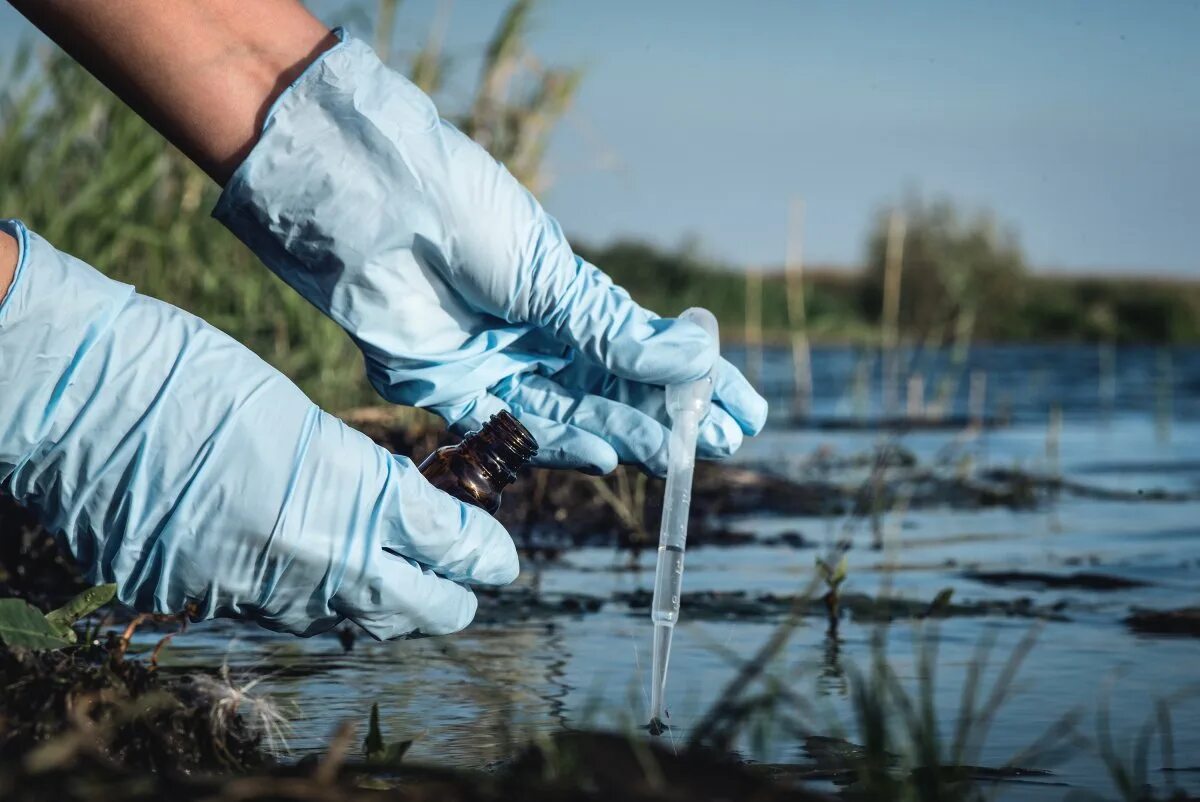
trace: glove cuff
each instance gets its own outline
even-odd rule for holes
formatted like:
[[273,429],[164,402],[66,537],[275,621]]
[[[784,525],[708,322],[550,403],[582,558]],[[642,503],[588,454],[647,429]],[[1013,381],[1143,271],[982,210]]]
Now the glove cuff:
[[342,42],[321,55],[274,104],[258,142],[228,182],[212,214],[259,257],[265,265],[350,334],[365,355],[371,384],[389,401],[439,409],[467,405],[479,391],[526,367],[496,356],[531,329],[524,324],[479,326],[480,313],[442,273],[458,241],[452,228],[462,223],[446,210],[447,172],[458,150],[473,143],[441,119],[427,94],[381,62],[368,45],[339,33]]

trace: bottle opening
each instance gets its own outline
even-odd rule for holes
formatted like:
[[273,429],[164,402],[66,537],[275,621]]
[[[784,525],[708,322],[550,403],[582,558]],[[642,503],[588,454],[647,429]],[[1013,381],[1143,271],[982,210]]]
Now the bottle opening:
[[462,447],[471,451],[496,482],[506,485],[515,480],[517,471],[531,460],[538,452],[538,444],[529,431],[509,412],[502,410],[494,415],[476,432],[469,433],[463,438]]

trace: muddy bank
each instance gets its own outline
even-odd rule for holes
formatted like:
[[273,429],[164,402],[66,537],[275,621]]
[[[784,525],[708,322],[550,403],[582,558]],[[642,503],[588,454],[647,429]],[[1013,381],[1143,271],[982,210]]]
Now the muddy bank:
[[[865,594],[844,593],[839,596],[839,609],[856,622],[888,622],[901,619],[995,616],[1030,618],[1065,621],[1066,602],[1049,605],[1039,605],[1027,597],[1009,600],[988,600],[964,603],[940,600],[924,601],[899,598],[873,597]],[[772,620],[792,613],[808,617],[827,617],[827,608],[823,598],[770,594],[752,594],[742,591],[701,591],[683,594],[681,605],[689,619],[708,620]],[[639,590],[617,594],[615,600],[636,614],[643,614],[650,609],[652,595],[651,591]]]
[[1158,634],[1200,637],[1200,607],[1190,607],[1170,610],[1134,609],[1124,622],[1132,631],[1145,634]]
[[752,799],[762,802],[817,802],[834,798],[771,778],[731,756],[700,749],[675,750],[666,745],[631,740],[621,735],[583,732],[564,733],[544,743],[523,748],[515,758],[489,771],[468,771],[409,764],[386,766],[363,761],[358,733],[345,727],[322,758],[255,774],[225,775],[138,772],[93,759],[73,763],[70,773],[32,770],[23,762],[0,763],[0,793],[7,799],[32,802],[52,799],[74,802],[175,800],[217,802],[253,799],[287,801],[499,802],[505,800],[560,802],[567,800],[626,800],[648,802],[692,800],[699,802]]
[[1007,587],[1012,586],[1045,589],[1065,589],[1107,592],[1146,587],[1148,583],[1113,575],[1094,572],[1079,572],[1068,574],[1015,570],[1011,571],[969,571],[962,574],[963,578],[989,585]]
[[[898,507],[917,509],[941,507],[969,510],[988,508],[1032,509],[1051,504],[1063,496],[1126,501],[1182,501],[1200,498],[1200,493],[1178,493],[1159,490],[1117,491],[1037,473],[991,468],[965,472],[952,465],[921,465],[911,451],[893,444],[862,453],[841,454],[821,447],[805,457],[796,470],[784,476],[772,467],[699,462],[696,469],[689,546],[738,545],[755,539],[726,525],[729,518],[748,515],[810,516],[876,516]],[[656,543],[663,482],[622,467],[611,476],[592,477],[573,472],[528,470],[505,493],[499,517],[525,551],[553,556],[566,547],[582,545],[608,545],[636,549]],[[427,426],[404,426],[385,408],[373,408],[347,413],[345,420],[394,452],[419,458],[454,438]]]
[[[802,751],[809,761],[797,764],[754,764],[754,768],[773,777],[831,782],[849,792],[843,795],[854,798],[853,785],[861,780],[864,771],[871,763],[872,757],[864,747],[841,738],[812,735],[804,737]],[[908,779],[917,787],[928,787],[931,782],[950,786],[967,784],[983,786],[998,783],[1024,783],[1055,786],[1068,785],[1054,779],[1054,773],[1048,770],[1006,766],[996,768],[967,765],[946,765],[933,767],[917,767],[910,770]],[[880,761],[889,772],[898,774],[901,761],[899,756],[887,752]]]
[[475,591],[479,604],[475,620],[475,624],[488,624],[505,623],[584,615],[601,611],[607,603],[605,599],[584,594],[568,593],[541,593],[530,587],[502,588],[477,587]]
[[68,765],[85,756],[124,768],[186,772],[200,770],[243,770],[267,763],[260,733],[254,732],[242,713],[253,713],[257,706],[224,681],[205,676],[165,677],[141,661],[120,659],[102,646],[88,646],[52,651],[34,651],[0,645],[0,762],[19,759],[48,770]]
[[[894,444],[866,452],[845,455],[819,448],[806,457],[796,475],[783,475],[770,468],[702,462],[697,465],[688,546],[735,546],[751,543],[806,548],[809,544],[799,532],[767,540],[729,526],[730,519],[746,515],[878,517],[895,508],[918,509],[941,507],[969,510],[988,508],[1032,509],[1051,503],[1064,495],[1123,501],[1180,501],[1200,497],[1195,494],[1109,490],[1049,476],[1006,469],[984,469],[972,473],[945,466],[921,465],[912,453]],[[498,517],[528,556],[554,558],[569,548],[582,545],[614,546],[635,551],[656,545],[663,482],[623,467],[610,476],[594,477],[567,471],[527,470],[506,492]],[[33,518],[0,492],[0,596],[19,596],[46,608],[82,589],[72,562],[40,530]],[[346,420],[389,450],[418,459],[454,438],[432,426],[402,424],[394,412],[375,408],[348,413]]]

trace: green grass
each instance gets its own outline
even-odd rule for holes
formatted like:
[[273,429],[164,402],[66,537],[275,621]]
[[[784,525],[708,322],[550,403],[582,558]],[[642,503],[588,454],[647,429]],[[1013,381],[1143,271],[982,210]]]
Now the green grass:
[[60,249],[90,263],[114,279],[135,285],[141,292],[189,310],[232,335],[297,382],[317,402],[334,410],[364,403],[374,397],[365,382],[360,354],[341,330],[260,265],[250,252],[209,216],[219,189],[151,128],[74,63],[57,51],[45,53],[35,64],[27,47],[13,63],[0,102],[0,215],[19,218]]

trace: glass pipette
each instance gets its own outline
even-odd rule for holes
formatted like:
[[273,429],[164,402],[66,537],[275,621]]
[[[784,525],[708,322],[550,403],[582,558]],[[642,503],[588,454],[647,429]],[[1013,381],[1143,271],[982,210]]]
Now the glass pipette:
[[[699,425],[709,411],[713,389],[713,378],[711,373],[693,381],[666,387],[666,407],[672,423],[668,449],[668,470],[665,489],[651,616],[654,627],[650,732],[656,736],[665,730],[664,694],[673,630],[679,616],[683,568]],[[690,308],[679,317],[702,327],[712,338],[719,350],[718,324],[711,312],[702,308]]]

